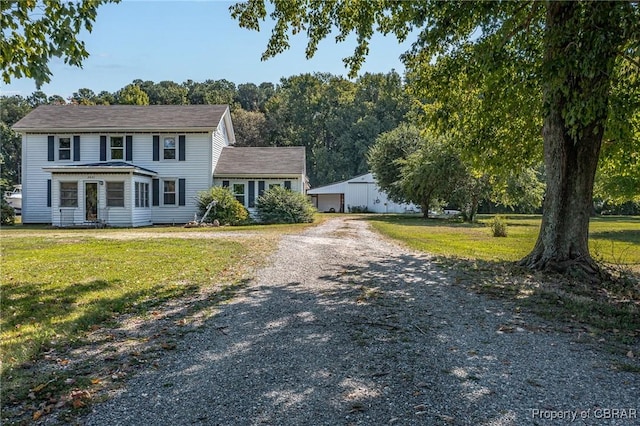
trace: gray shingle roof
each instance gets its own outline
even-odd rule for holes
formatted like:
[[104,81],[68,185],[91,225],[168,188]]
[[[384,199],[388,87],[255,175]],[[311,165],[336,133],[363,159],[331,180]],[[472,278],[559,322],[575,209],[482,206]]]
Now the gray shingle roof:
[[77,130],[138,130],[142,131],[179,130],[212,130],[216,128],[227,109],[227,105],[158,105],[144,106],[122,105],[97,105],[93,106],[75,105],[43,105],[38,107],[14,124],[13,129],[17,131]]
[[305,147],[224,147],[215,169],[214,176],[230,175],[240,176],[263,175],[267,174],[274,175],[297,175],[306,174],[306,170]]

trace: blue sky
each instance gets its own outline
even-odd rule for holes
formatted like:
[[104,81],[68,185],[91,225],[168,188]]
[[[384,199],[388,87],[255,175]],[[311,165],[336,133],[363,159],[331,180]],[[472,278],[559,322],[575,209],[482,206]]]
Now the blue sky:
[[[103,90],[114,92],[137,79],[158,81],[169,80],[180,83],[189,79],[197,81],[226,79],[236,84],[269,82],[278,83],[280,78],[310,72],[327,72],[337,75],[348,75],[341,59],[352,54],[355,43],[353,38],[337,45],[332,37],[321,42],[315,56],[310,60],[305,60],[306,34],[290,37],[291,49],[276,57],[263,62],[259,59],[266,47],[273,23],[267,19],[261,26],[260,32],[240,28],[237,22],[231,18],[228,9],[233,1],[142,1],[124,0],[119,4],[108,4],[100,7],[92,33],[83,33],[82,37],[90,54],[81,69],[65,65],[61,59],[55,58],[49,63],[53,74],[51,83],[43,85],[42,90],[49,95],[57,94],[66,98],[81,88],[88,88],[97,93]],[[361,72],[388,72],[394,69],[402,74],[405,68],[399,60],[399,55],[409,49],[410,42],[399,44],[395,37],[377,35],[371,42],[369,54]],[[35,84],[26,78],[0,85],[0,94],[29,96],[36,89]]]

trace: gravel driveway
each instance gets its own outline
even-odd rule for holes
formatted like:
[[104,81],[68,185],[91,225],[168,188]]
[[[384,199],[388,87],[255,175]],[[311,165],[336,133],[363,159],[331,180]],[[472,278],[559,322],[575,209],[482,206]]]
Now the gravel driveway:
[[544,327],[540,320],[518,311],[510,302],[490,299],[468,291],[432,264],[427,257],[392,244],[369,230],[366,221],[338,217],[301,234],[284,236],[270,266],[258,272],[257,278],[197,331],[188,334],[160,362],[158,368],[139,373],[106,403],[96,405],[83,422],[90,425],[407,425],[640,424],[640,374],[613,369],[626,360],[589,344],[573,342],[573,336]]

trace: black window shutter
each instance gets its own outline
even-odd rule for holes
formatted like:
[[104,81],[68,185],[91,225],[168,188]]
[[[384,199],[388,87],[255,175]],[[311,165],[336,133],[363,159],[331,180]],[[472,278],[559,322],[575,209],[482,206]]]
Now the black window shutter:
[[47,207],[51,207],[52,203],[52,196],[51,192],[52,188],[52,183],[51,179],[48,179],[47,182]]
[[73,135],[73,161],[80,161],[80,137],[79,135],[75,135],[74,137]]
[[178,140],[179,138],[178,151],[178,160],[181,161],[185,161],[186,159],[186,139],[185,135],[179,135]]
[[248,205],[250,208],[255,207],[255,181],[249,181],[248,184],[248,197],[249,197],[248,201]]
[[106,161],[107,159],[107,137],[105,136],[100,136],[100,161]]
[[288,190],[291,190],[291,181],[284,181],[284,188]]
[[153,161],[159,161],[160,155],[160,136],[158,135],[154,135],[153,138]]
[[125,137],[126,141],[125,145],[126,155],[125,160],[128,161],[132,161],[133,153],[133,140],[132,135],[128,135]]
[[229,181],[227,180],[223,180],[222,183],[222,187],[227,188],[229,188],[230,184],[229,186]]
[[50,135],[49,137],[48,135],[48,161],[55,161],[55,140],[54,136]]
[[262,196],[265,190],[265,181],[258,181],[258,196]]
[[159,206],[159,191],[160,187],[159,183],[159,179],[152,179],[152,205],[155,206]]
[[186,204],[186,180],[184,179],[179,179],[178,182],[178,205],[181,206],[185,206]]

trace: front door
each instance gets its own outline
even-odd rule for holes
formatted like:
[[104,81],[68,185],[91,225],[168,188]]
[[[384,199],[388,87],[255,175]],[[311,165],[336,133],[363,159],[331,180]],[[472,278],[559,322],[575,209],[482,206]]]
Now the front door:
[[85,182],[85,220],[88,222],[96,222],[98,219],[98,182]]

